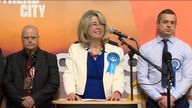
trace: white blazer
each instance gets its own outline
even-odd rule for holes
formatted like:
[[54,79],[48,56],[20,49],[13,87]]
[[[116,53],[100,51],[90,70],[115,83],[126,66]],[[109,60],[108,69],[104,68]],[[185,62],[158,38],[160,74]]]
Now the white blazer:
[[[87,76],[87,51],[85,47],[84,47],[79,43],[75,44],[72,44],[69,49],[69,57],[70,58],[66,59],[66,69],[63,76],[63,80],[65,88],[67,95],[72,92],[81,95],[85,94],[84,93],[86,84]],[[106,98],[112,95],[113,92],[118,91],[121,93],[123,93],[124,89],[124,73],[123,69],[124,55],[122,48],[106,43],[105,46],[104,61],[104,65],[103,80],[104,90]],[[109,63],[107,59],[107,55],[112,52],[114,52],[118,54],[120,58],[120,63],[117,65],[116,66],[114,74],[109,74],[107,71],[107,69],[109,65]]]

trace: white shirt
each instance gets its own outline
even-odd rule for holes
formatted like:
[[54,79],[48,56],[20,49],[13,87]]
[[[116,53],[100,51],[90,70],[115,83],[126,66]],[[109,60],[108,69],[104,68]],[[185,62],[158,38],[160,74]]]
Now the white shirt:
[[[171,88],[171,95],[175,97],[176,100],[186,94],[187,91],[190,87],[192,83],[192,50],[190,46],[184,42],[173,36],[172,35],[167,43],[168,45],[168,50],[172,55],[172,65],[177,68],[176,73],[175,80],[176,86]],[[161,84],[161,77],[161,73],[152,66],[150,65],[140,57],[139,56],[137,65],[138,73],[138,81],[143,90],[153,99],[156,100],[161,95],[160,93],[166,92],[165,88],[162,88]],[[141,54],[153,63],[160,67],[161,67],[162,63],[162,53],[164,45],[162,41],[163,37],[162,39],[159,35],[156,38],[141,46],[140,51]],[[155,85],[143,85],[143,83],[150,84],[158,82],[159,80],[160,82],[160,83],[159,83]]]

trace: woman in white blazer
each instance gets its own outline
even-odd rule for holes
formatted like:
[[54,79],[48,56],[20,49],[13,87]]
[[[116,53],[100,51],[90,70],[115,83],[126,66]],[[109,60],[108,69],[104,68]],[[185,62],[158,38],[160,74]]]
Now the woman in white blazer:
[[107,25],[105,17],[98,11],[94,10],[89,10],[82,16],[78,28],[78,39],[79,43],[72,44],[69,49],[69,59],[66,59],[66,65],[67,67],[64,73],[63,78],[66,94],[67,92],[67,100],[72,101],[79,100],[82,98],[105,99],[112,101],[116,101],[121,99],[122,94],[124,90],[124,79],[123,64],[123,60],[124,54],[122,48],[112,45],[107,42],[108,40],[106,37],[107,29]]

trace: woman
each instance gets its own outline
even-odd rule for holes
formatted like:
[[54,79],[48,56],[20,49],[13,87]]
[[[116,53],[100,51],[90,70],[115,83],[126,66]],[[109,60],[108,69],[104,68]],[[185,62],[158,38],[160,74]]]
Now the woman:
[[94,99],[106,99],[112,101],[116,101],[121,99],[121,96],[124,90],[124,81],[123,64],[123,60],[124,54],[122,48],[112,45],[107,43],[106,32],[107,34],[107,26],[105,18],[99,11],[93,10],[88,10],[82,17],[79,24],[78,31],[78,39],[79,43],[72,44],[69,49],[69,59],[66,60],[67,69],[63,75],[65,90],[67,94],[67,100],[71,101],[89,98]]

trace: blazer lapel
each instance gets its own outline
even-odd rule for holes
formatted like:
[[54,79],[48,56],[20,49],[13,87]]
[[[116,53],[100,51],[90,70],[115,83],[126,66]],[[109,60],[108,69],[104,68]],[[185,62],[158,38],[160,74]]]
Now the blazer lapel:
[[17,64],[18,64],[20,69],[23,76],[24,78],[25,74],[25,58],[23,53],[21,53],[23,52],[19,53],[16,59]]
[[[87,58],[86,59],[82,59],[81,68],[82,66],[82,72],[83,76],[85,76],[84,80],[85,79],[86,81],[87,77]],[[85,58],[83,57],[87,57],[87,50],[84,48],[81,50],[81,54],[80,52],[81,56],[79,57]],[[81,62],[80,60],[79,62]]]
[[35,69],[36,67],[35,71],[36,72],[35,75],[35,77],[38,73],[38,69],[39,70],[43,61],[43,60],[47,60],[42,58],[46,57],[46,55],[45,57],[39,48],[39,50],[35,58]]
[[110,95],[112,91],[111,92],[107,92],[107,89],[111,88],[111,90],[112,90],[111,85],[112,87],[112,83],[113,75],[108,73],[107,70],[107,69],[109,65],[109,63],[107,59],[108,54],[111,52],[110,46],[107,44],[105,44],[105,48],[104,59],[104,67],[103,78],[103,82],[105,93],[106,99],[109,95],[109,93]]
[[107,70],[109,63],[107,60],[107,56],[110,52],[110,48],[109,50],[107,43],[105,46],[104,60],[104,77],[107,72]]

